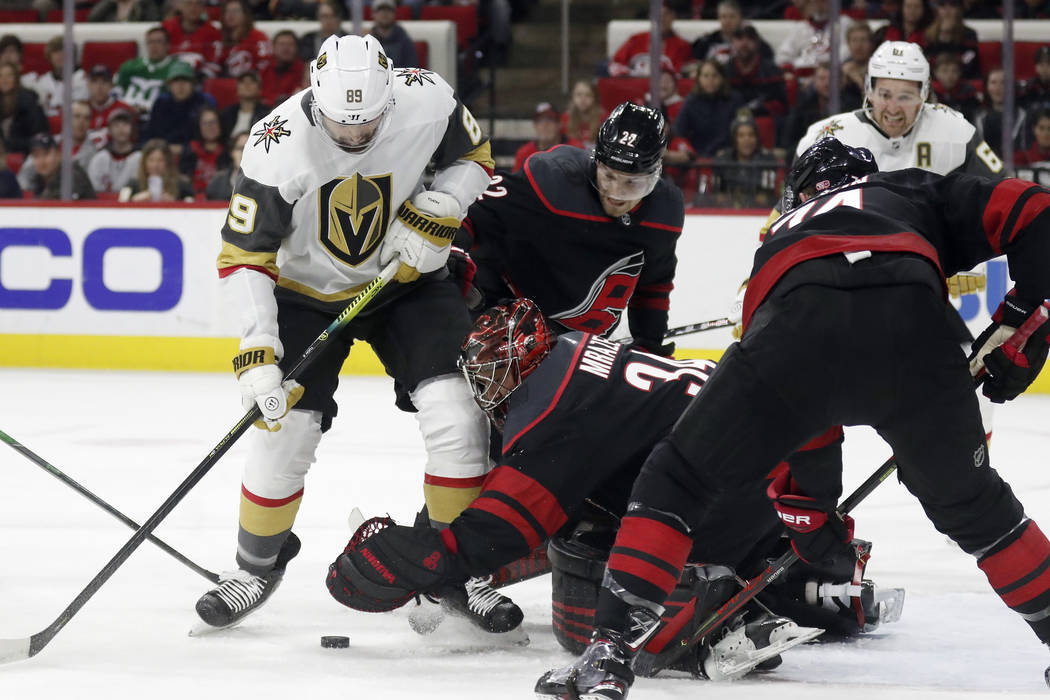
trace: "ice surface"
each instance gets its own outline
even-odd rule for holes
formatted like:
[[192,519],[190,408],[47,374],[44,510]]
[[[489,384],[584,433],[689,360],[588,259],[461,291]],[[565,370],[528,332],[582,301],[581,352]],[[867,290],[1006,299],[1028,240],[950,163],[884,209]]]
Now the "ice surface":
[[[551,636],[549,579],[532,580],[506,590],[525,609],[529,647],[504,647],[458,620],[447,620],[434,634],[422,638],[409,629],[404,611],[374,616],[344,609],[329,598],[322,577],[348,538],[347,516],[356,505],[368,516],[387,513],[407,523],[422,502],[423,451],[413,417],[395,410],[389,379],[344,378],[338,394],[341,413],[319,449],[296,526],[304,546],[272,601],[238,628],[204,638],[189,638],[194,601],[210,584],[146,542],[40,654],[27,661],[0,667],[0,699],[13,700],[69,697],[126,699],[297,698],[531,698],[534,680],[548,668],[571,660]],[[777,671],[730,684],[716,684],[680,677],[638,680],[631,699],[654,698],[970,698],[1048,695],[1041,674],[1050,657],[1025,624],[993,595],[972,560],[935,532],[904,488],[891,479],[856,510],[858,536],[875,541],[869,576],[881,585],[907,588],[903,619],[849,644],[809,644],[788,652]],[[0,370],[0,428],[138,522],[146,520],[240,417],[239,397],[233,379],[225,375],[23,370]],[[27,636],[46,627],[129,538],[132,531],[8,447],[0,445],[0,543],[0,638]],[[213,572],[232,566],[241,465],[247,440],[241,439],[159,527],[156,535]],[[991,457],[1036,519],[1050,524],[1050,397],[1032,396],[998,409]],[[845,484],[850,491],[888,456],[889,451],[869,430],[848,430]],[[318,640],[327,633],[351,636],[349,650],[322,649]]]

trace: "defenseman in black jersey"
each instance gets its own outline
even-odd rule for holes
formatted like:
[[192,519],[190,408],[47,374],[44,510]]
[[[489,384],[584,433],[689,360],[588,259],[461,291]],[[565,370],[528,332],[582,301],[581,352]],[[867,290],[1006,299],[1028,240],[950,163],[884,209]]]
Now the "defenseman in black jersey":
[[600,335],[610,332],[626,310],[630,332],[637,347],[668,356],[674,347],[663,343],[676,264],[675,247],[685,219],[680,190],[661,178],[661,162],[668,139],[668,127],[659,111],[625,102],[614,110],[600,128],[593,154],[567,145],[531,156],[519,173],[495,176],[483,197],[471,206],[460,233],[460,246],[468,250],[478,268],[474,284],[486,297],[475,304],[478,309],[506,298],[528,297],[563,330],[577,330]]
[[[619,530],[600,595],[593,642],[573,666],[547,673],[536,683],[538,695],[561,698],[574,695],[621,700],[631,687],[633,648],[652,631],[674,577],[647,575],[647,571],[679,572],[687,557],[721,534],[724,522],[705,516],[764,485],[763,478],[785,455],[839,425],[872,425],[894,450],[901,481],[919,500],[933,524],[973,557],[1006,604],[1023,616],[1041,641],[1050,643],[1050,544],[1001,477],[990,467],[973,382],[983,377],[983,393],[998,402],[1013,399],[1028,387],[1045,361],[1050,335],[1045,300],[1050,294],[1050,190],[1021,180],[992,181],[963,174],[940,176],[913,169],[877,174],[871,154],[828,137],[803,154],[789,176],[794,199],[757,251],[743,311],[745,329],[741,341],[731,346],[701,392],[666,438],[651,452],[631,493],[629,512]],[[769,495],[788,528],[796,551],[805,561],[820,561],[849,538],[850,522],[834,513],[841,474],[818,468],[793,470],[769,485]],[[1004,253],[1016,285],[975,344],[970,362],[955,350],[955,338],[945,316],[945,277]],[[652,532],[674,533],[654,539]]]

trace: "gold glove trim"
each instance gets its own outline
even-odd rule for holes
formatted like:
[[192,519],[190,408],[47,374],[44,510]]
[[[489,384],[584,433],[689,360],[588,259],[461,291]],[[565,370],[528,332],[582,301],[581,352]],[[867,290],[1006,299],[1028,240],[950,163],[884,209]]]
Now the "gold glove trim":
[[233,359],[233,366],[235,374],[238,378],[246,371],[253,368],[269,364],[276,364],[274,349],[270,347],[253,347],[239,352]]
[[423,212],[414,206],[411,202],[406,200],[399,209],[397,215],[401,222],[416,233],[439,246],[450,245],[460,227],[460,221],[455,217],[434,217]]

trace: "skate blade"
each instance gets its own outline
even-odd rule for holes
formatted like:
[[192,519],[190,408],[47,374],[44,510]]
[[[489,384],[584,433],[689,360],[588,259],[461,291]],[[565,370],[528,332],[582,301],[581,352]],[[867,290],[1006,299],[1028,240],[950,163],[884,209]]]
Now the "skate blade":
[[905,590],[901,587],[876,591],[875,601],[879,607],[879,619],[880,623],[888,623],[897,622],[900,618],[902,614],[905,598]]
[[734,660],[719,660],[712,663],[713,668],[708,668],[705,663],[705,671],[712,680],[725,681],[732,681],[740,679],[761,663],[782,653],[796,646],[812,640],[824,633],[825,629],[792,626],[784,630],[778,639],[776,630],[771,636],[770,644],[760,649],[748,650],[741,650],[734,654]]
[[238,626],[243,620],[243,618],[228,625],[222,626],[213,626],[199,619],[188,631],[188,636],[193,637],[205,637],[214,635]]
[[440,604],[436,604],[424,598],[420,603],[412,608],[408,613],[408,623],[412,630],[420,635],[428,635],[432,633],[440,626],[447,616],[447,614]]

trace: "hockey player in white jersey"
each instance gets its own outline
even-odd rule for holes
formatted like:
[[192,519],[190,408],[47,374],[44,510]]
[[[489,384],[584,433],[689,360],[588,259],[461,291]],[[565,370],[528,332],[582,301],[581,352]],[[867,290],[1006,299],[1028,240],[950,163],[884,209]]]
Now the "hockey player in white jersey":
[[[448,523],[477,496],[488,465],[488,426],[456,365],[459,347],[471,324],[461,293],[444,271],[450,243],[469,205],[487,188],[493,165],[489,144],[476,120],[439,75],[419,68],[396,68],[373,37],[344,36],[327,38],[310,67],[311,84],[252,126],[222,234],[223,246],[218,261],[222,290],[241,340],[234,366],[246,411],[257,403],[265,420],[258,423],[242,477],[236,569],[223,575],[218,586],[201,597],[195,608],[207,626],[233,625],[268,599],[300,545],[291,529],[303,496],[306,473],[315,458],[315,449],[338,411],[334,398],[340,369],[355,339],[366,340],[403,391],[398,406],[416,413],[427,456],[423,491],[434,523]],[[395,279],[356,317],[296,382],[283,380],[284,371],[370,281],[394,258],[401,262]],[[515,604],[482,584],[454,592],[466,614],[491,613],[493,595],[504,608]],[[436,172],[428,190],[421,181],[428,165]],[[486,597],[482,611],[470,606],[470,595]],[[372,469],[379,465],[362,462],[349,468]]]

